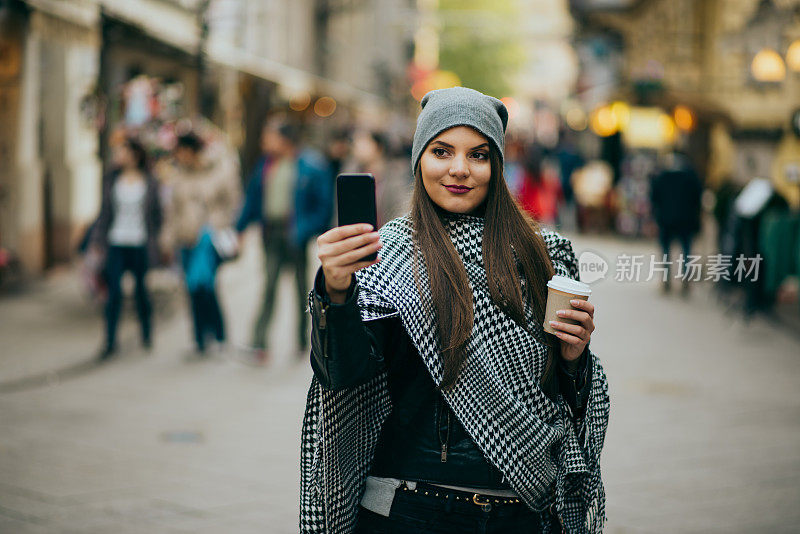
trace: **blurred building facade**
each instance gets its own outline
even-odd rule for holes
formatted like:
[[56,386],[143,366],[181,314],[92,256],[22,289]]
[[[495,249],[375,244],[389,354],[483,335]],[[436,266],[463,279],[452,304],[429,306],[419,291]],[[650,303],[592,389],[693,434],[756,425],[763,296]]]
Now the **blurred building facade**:
[[212,120],[240,151],[244,170],[257,158],[259,133],[267,114],[280,110],[304,120],[323,122],[367,112],[381,117],[393,103],[407,97],[402,91],[413,42],[415,1],[250,0],[0,0],[0,121],[5,126],[0,133],[0,250],[14,255],[27,273],[39,273],[72,257],[76,241],[99,210],[103,171],[109,167],[111,138],[120,126],[146,132],[152,122],[162,123],[202,115]]
[[84,97],[92,93],[98,74],[99,28],[91,4],[79,2],[41,2],[36,6],[20,2],[4,2],[0,8],[0,39],[3,52],[0,122],[4,125],[0,140],[0,188],[2,196],[0,214],[0,245],[14,252],[26,268],[39,270],[68,258],[74,236],[72,222],[92,218],[99,204],[101,167],[97,157],[98,139],[91,114],[84,105]]
[[685,127],[677,142],[691,154],[713,188],[728,178],[742,184],[755,177],[771,177],[776,187],[796,206],[800,206],[800,190],[792,180],[800,163],[800,138],[792,127],[800,105],[800,0],[647,0],[572,0],[572,9],[582,31],[578,45],[592,51],[602,50],[596,65],[582,65],[583,93],[590,107],[616,99],[635,106],[657,106],[680,121],[674,114],[680,108]]

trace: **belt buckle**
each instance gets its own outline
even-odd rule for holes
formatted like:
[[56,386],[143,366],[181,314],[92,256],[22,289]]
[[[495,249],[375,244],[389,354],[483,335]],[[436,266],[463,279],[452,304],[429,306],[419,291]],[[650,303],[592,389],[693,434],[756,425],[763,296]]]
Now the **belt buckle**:
[[487,512],[491,511],[492,507],[491,503],[487,500],[487,502],[481,502],[478,500],[481,494],[475,493],[472,499],[474,504],[475,504],[481,507],[482,511]]

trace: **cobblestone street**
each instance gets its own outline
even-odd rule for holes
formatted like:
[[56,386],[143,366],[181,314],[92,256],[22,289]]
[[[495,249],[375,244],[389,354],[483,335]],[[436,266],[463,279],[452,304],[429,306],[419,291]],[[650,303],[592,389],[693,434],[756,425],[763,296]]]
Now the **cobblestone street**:
[[[87,361],[100,342],[101,322],[75,294],[72,313],[65,302],[51,300],[51,288],[34,297],[14,296],[0,302],[0,383],[19,379],[27,372],[51,377],[42,383],[0,392],[0,533],[288,533],[297,531],[300,425],[311,369],[295,357],[292,276],[287,271],[279,292],[280,309],[270,334],[275,348],[272,364],[264,368],[245,365],[235,346],[247,339],[261,290],[260,251],[252,239],[242,259],[222,270],[221,284],[232,343],[226,350],[201,360],[189,355],[189,327],[182,295],[158,326],[154,351],[148,355],[137,348],[132,312],[125,315],[123,353],[109,364],[62,376],[48,371]],[[710,533],[797,532],[800,517],[800,401],[797,391],[800,363],[798,339],[760,317],[747,324],[715,300],[708,284],[695,286],[690,297],[662,296],[656,282],[618,283],[611,278],[593,285],[597,328],[591,342],[609,377],[612,412],[603,458],[609,533]],[[610,258],[622,252],[648,254],[656,251],[648,243],[596,237],[575,237],[575,251],[591,250]],[[69,291],[56,294],[70,303]]]

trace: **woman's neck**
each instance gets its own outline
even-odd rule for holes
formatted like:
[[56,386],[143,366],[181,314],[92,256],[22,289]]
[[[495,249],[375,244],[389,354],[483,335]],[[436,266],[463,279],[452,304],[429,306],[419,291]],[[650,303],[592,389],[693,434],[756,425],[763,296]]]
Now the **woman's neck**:
[[485,218],[486,203],[484,202],[473,210],[466,213],[457,213],[448,211],[434,204],[436,210],[440,217],[444,219],[456,220],[460,219],[477,218],[481,219]]

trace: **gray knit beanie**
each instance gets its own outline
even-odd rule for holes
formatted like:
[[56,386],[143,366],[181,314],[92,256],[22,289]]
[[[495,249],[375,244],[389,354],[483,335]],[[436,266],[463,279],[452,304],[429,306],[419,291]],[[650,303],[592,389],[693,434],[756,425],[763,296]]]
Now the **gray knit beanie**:
[[453,87],[429,91],[421,101],[422,109],[417,119],[417,124],[412,147],[412,171],[416,171],[420,156],[430,141],[445,130],[457,126],[470,126],[489,139],[499,153],[502,163],[504,148],[504,136],[508,118],[508,111],[504,104],[498,99],[466,87]]

